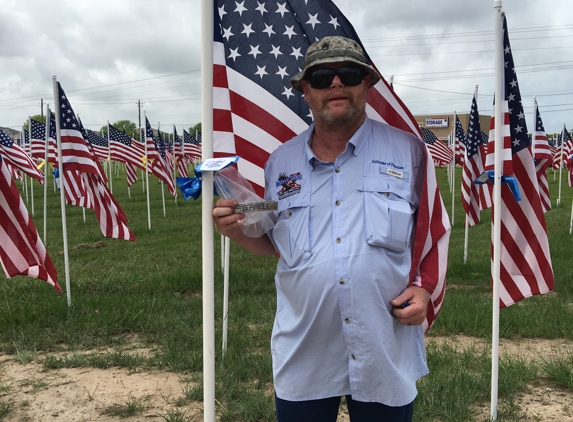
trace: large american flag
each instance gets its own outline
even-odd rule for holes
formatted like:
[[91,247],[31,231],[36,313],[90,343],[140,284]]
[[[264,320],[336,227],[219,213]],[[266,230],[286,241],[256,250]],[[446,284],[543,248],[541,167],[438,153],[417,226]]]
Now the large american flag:
[[[504,167],[504,176],[514,176],[519,187],[521,200],[517,201],[506,183],[501,185],[501,202],[499,211],[501,218],[501,232],[500,259],[501,265],[499,293],[500,297],[500,307],[506,307],[529,296],[547,293],[553,289],[554,281],[544,215],[540,198],[536,173],[531,148],[531,141],[528,135],[523,107],[508,35],[506,18],[503,14],[503,45],[505,68],[503,75],[495,75],[503,78],[504,93],[502,108],[504,112],[502,136],[510,138],[510,156],[511,162],[509,168],[513,168],[513,173],[505,173],[507,166]],[[494,162],[494,148],[490,148],[494,141],[490,135],[488,147],[488,161]],[[505,151],[500,151],[506,160]]]
[[61,86],[58,81],[58,99],[54,102],[59,105],[62,155],[63,168],[60,175],[64,177],[66,197],[70,194],[72,189],[77,189],[75,196],[70,202],[74,205],[92,208],[96,214],[102,233],[107,237],[129,240],[134,241],[135,237],[127,225],[127,218],[106,185],[107,180],[89,144],[84,138],[81,122],[77,120],[74,112]]
[[537,177],[539,188],[539,192],[543,209],[546,212],[551,209],[550,195],[547,176],[547,169],[552,166],[553,157],[544,128],[539,112],[537,100],[534,100],[534,118],[536,127],[533,132],[534,158]]
[[2,155],[8,164],[15,168],[20,170],[29,176],[36,179],[41,183],[44,183],[44,177],[41,171],[36,166],[36,165],[22,147],[13,141],[4,131],[0,130],[0,155]]
[[466,152],[466,136],[462,125],[457,115],[456,114],[454,123],[455,125],[454,133],[455,155],[455,160],[457,165],[463,165],[465,160]]
[[425,142],[428,149],[432,157],[433,161],[441,167],[451,164],[453,157],[452,151],[443,141],[439,140],[433,132],[423,127],[420,127],[422,137]]
[[138,142],[125,133],[114,127],[113,125],[109,124],[108,127],[110,143],[110,152],[111,160],[127,163],[137,167],[145,171],[143,160],[145,156],[145,147],[143,143]]
[[[331,1],[286,0],[281,3],[246,0],[242,2],[218,0],[215,7],[214,62],[214,122],[213,147],[215,156],[239,155],[238,170],[252,183],[255,190],[261,197],[264,193],[264,166],[271,152],[282,144],[307,128],[312,121],[310,110],[302,95],[290,87],[289,78],[300,70],[308,45],[325,36],[339,35],[354,39],[361,44],[359,38],[351,24]],[[440,310],[445,290],[445,278],[450,225],[440,196],[430,153],[426,150],[426,179],[417,218],[417,225],[412,264],[411,279],[414,284],[423,286],[432,293],[425,326],[429,328]],[[372,118],[420,136],[418,124],[408,110],[383,78],[368,94],[367,113]]]
[[0,261],[5,273],[8,278],[18,275],[28,276],[43,280],[55,287],[60,294],[61,289],[57,282],[56,270],[39,236],[32,220],[14,182],[4,159],[0,155]]
[[480,222],[480,213],[481,209],[485,209],[486,194],[490,198],[488,184],[479,185],[474,183],[477,177],[481,175],[484,169],[483,162],[485,158],[485,145],[482,144],[480,120],[476,100],[474,95],[470,111],[468,130],[466,141],[466,154],[463,165],[463,170],[461,192],[461,196],[462,204],[466,213],[468,225],[470,227]]

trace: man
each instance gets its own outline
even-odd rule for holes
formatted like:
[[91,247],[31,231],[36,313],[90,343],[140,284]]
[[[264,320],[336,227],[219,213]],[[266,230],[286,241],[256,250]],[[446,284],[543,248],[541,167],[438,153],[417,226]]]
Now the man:
[[417,380],[428,373],[425,357],[423,323],[430,293],[423,288],[409,284],[416,213],[422,190],[425,171],[425,147],[422,141],[410,134],[367,118],[365,108],[368,89],[379,81],[380,77],[355,41],[341,37],[326,37],[309,46],[302,70],[291,79],[291,86],[303,93],[315,120],[309,129],[274,150],[265,167],[266,199],[278,201],[274,227],[260,238],[249,238],[241,230],[241,215],[233,212],[236,200],[218,199],[213,214],[218,231],[253,253],[263,255],[279,254],[275,280],[277,291],[277,309],[271,342],[278,422],[336,422],[341,396],[346,396],[351,422],[411,421]]

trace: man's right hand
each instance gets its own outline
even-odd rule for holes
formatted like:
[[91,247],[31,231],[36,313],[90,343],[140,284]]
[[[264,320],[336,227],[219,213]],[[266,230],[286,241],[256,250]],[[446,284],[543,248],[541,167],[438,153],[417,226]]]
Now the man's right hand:
[[218,199],[212,213],[216,227],[219,233],[232,239],[237,237],[237,231],[241,232],[238,221],[243,217],[242,214],[238,214],[234,213],[234,207],[239,203],[233,199]]

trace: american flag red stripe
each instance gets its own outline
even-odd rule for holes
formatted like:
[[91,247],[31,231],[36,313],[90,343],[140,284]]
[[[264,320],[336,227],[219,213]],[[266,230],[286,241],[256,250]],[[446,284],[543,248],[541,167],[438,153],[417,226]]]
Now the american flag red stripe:
[[[290,77],[283,73],[289,69],[292,75],[300,68],[304,54],[310,42],[328,35],[341,35],[360,41],[352,26],[333,3],[329,1],[298,3],[288,1],[281,5],[288,8],[288,13],[274,13],[274,9],[263,17],[258,11],[249,15],[249,24],[255,19],[262,19],[256,24],[262,29],[268,22],[282,28],[286,23],[281,19],[289,19],[293,27],[304,29],[305,37],[291,38],[283,47],[285,52],[294,51],[289,55],[282,53],[277,73],[277,64],[254,63],[248,66],[249,71],[239,69],[241,62],[233,58],[243,48],[242,57],[246,58],[250,53],[258,60],[258,54],[247,51],[259,42],[246,42],[233,49],[225,50],[225,42],[239,40],[224,33],[233,22],[238,29],[243,27],[242,17],[247,15],[230,12],[236,7],[233,2],[218,0],[217,4],[214,45],[214,85],[213,89],[214,111],[214,130],[213,139],[214,157],[239,155],[238,169],[253,185],[257,193],[262,197],[264,182],[264,166],[270,153],[280,145],[307,128],[310,122],[308,107],[298,93],[293,92],[288,82]],[[429,328],[440,311],[445,290],[445,278],[450,225],[439,192],[431,156],[426,147],[426,176],[418,214],[411,275],[412,283],[425,287],[432,295],[424,327]],[[420,137],[420,131],[414,118],[385,81],[381,81],[369,91],[367,112],[370,117],[415,134]],[[317,15],[319,21],[330,21],[330,25],[312,26],[298,21],[296,16]],[[262,75],[276,72],[274,79],[252,76],[251,69],[257,70]],[[260,35],[262,40],[268,41],[267,34]]]
[[60,294],[61,289],[57,282],[57,275],[56,270],[38,234],[33,222],[27,210],[2,156],[0,156],[0,260],[5,273],[8,278],[18,275],[23,275],[43,280],[55,287]]
[[[554,277],[552,269],[544,213],[542,208],[537,179],[531,148],[531,141],[528,136],[514,63],[509,42],[506,18],[503,14],[503,46],[505,66],[505,73],[496,77],[502,77],[505,94],[503,98],[503,107],[504,121],[502,126],[504,141],[509,138],[510,149],[502,151],[505,160],[509,151],[513,173],[506,173],[508,167],[504,166],[503,173],[507,176],[514,176],[520,190],[521,200],[517,201],[506,183],[501,185],[501,204],[494,204],[499,210],[501,218],[500,259],[501,270],[499,291],[500,307],[509,306],[517,301],[529,296],[546,293],[554,288]],[[493,148],[489,148],[495,140],[495,130],[491,130],[488,148],[488,163],[494,163]],[[492,246],[496,243],[492,231]]]
[[126,174],[128,188],[130,186],[138,180],[136,167],[129,163],[125,163],[126,169]]

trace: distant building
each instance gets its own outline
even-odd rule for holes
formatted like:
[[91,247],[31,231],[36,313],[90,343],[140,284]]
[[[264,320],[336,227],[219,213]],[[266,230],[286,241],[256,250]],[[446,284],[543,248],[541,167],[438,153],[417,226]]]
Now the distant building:
[[[454,114],[434,114],[430,115],[416,115],[414,117],[420,127],[423,127],[433,132],[441,140],[447,141],[448,137],[453,130],[454,118]],[[491,116],[484,115],[480,115],[480,123],[481,129],[484,133],[489,134],[490,122]],[[465,133],[467,133],[469,118],[469,113],[457,114]]]
[[0,126],[0,130],[1,130],[8,135],[11,139],[15,141],[20,139],[20,132],[11,128],[1,127]]

